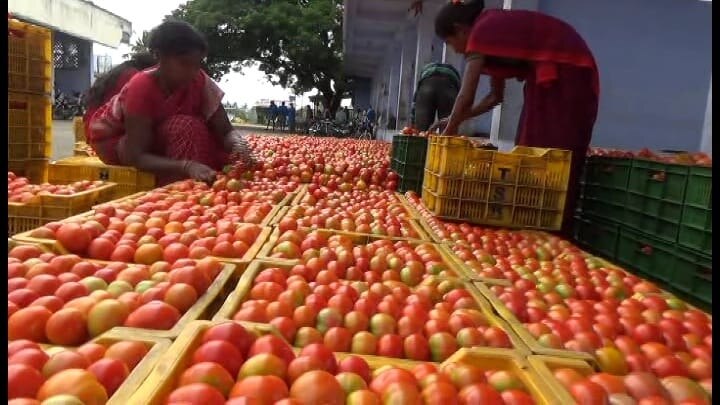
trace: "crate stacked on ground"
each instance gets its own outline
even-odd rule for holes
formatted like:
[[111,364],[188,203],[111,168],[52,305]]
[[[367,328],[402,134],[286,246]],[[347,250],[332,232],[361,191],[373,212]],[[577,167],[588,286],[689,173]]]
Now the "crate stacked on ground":
[[428,142],[427,138],[418,136],[406,135],[394,135],[392,143],[392,152],[391,169],[398,174],[398,191],[403,192],[410,191],[421,192],[422,187]]
[[468,138],[437,136],[431,135],[422,193],[423,201],[429,210],[440,218],[464,221],[486,225],[556,230],[561,227],[569,177],[571,151],[524,147],[516,147],[508,153],[477,147]]
[[51,183],[63,184],[81,179],[84,180],[99,180],[108,181],[116,184],[114,191],[114,198],[121,198],[138,192],[152,190],[155,186],[155,178],[153,174],[139,171],[131,167],[106,165],[96,157],[76,156],[51,163],[48,172],[48,178]]
[[669,288],[686,294],[707,304],[711,303],[712,233],[712,171],[711,167],[695,166],[637,158],[618,158],[593,156],[588,158],[585,170],[580,208],[575,226],[575,237],[581,245],[608,258],[615,259],[642,275],[662,282]]
[[9,27],[8,42],[8,149],[9,169],[18,174],[24,175],[38,182],[44,181],[47,164],[51,151],[51,102],[50,98],[52,69],[51,36],[50,30],[15,20],[8,20]]

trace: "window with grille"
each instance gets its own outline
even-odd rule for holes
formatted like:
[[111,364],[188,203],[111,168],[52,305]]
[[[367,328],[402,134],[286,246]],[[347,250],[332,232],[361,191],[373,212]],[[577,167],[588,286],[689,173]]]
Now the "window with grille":
[[81,57],[80,52],[80,46],[78,42],[70,40],[66,40],[56,39],[54,43],[53,49],[54,65],[56,69],[78,69],[80,64]]

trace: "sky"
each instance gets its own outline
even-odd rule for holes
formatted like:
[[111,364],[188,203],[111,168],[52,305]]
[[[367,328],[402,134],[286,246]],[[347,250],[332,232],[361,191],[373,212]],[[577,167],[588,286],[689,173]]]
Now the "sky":
[[[279,86],[274,86],[265,79],[265,75],[255,67],[245,69],[241,72],[233,72],[226,75],[220,82],[220,86],[225,93],[224,101],[237,102],[239,106],[246,104],[252,106],[260,100],[272,99],[277,101],[288,100],[292,92]],[[187,3],[185,0],[91,0],[95,4],[132,22],[133,35],[130,42],[134,43],[136,39],[145,30],[149,31],[155,26],[162,22],[163,18],[169,14],[181,4]],[[129,45],[121,45],[117,50],[95,44],[94,49],[96,55],[111,55],[113,66],[123,61],[122,56],[130,51]],[[315,93],[309,93],[301,97],[297,97],[296,106],[306,105],[309,101],[308,96]]]

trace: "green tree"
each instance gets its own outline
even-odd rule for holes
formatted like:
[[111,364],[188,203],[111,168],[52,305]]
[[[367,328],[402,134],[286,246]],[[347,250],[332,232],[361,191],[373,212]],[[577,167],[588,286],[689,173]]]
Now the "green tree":
[[143,31],[140,37],[141,38],[136,39],[135,43],[132,45],[131,50],[133,54],[143,52],[145,52],[149,51],[148,46],[148,42],[149,32],[147,31]]
[[324,106],[334,112],[340,105],[341,99],[348,95],[350,82],[343,72],[342,20],[343,14],[343,0],[190,0],[172,13],[173,17],[187,21],[205,34],[210,45],[207,63],[208,74],[217,79],[232,70],[237,71],[257,63],[270,82],[291,89],[299,95],[315,88],[319,91]]

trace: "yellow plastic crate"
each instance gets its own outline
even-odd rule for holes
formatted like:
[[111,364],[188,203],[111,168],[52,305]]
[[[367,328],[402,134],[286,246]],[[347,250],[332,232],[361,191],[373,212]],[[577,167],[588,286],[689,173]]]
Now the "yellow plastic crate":
[[534,373],[545,383],[559,403],[564,403],[571,404],[576,402],[572,396],[554,376],[553,371],[560,368],[567,368],[572,369],[585,376],[589,376],[595,372],[592,366],[586,362],[581,360],[539,355],[532,355],[527,358],[529,364]]
[[422,197],[424,203],[430,211],[440,218],[464,221],[486,225],[556,230],[561,228],[569,177],[571,152],[557,149],[515,147],[509,154],[475,147],[467,138],[432,136],[426,166]]
[[[417,236],[414,237],[404,236],[395,237],[398,239],[411,240],[415,240],[431,242],[431,238],[426,233],[425,229],[414,219],[399,219],[406,231],[410,230],[414,231]],[[281,220],[285,218],[292,207],[290,206],[283,207],[280,207],[276,215],[272,219],[269,224],[271,227],[279,224]],[[327,228],[312,228],[315,229],[330,232],[341,231]],[[381,235],[358,233],[363,235],[372,236],[387,237],[387,235]]]
[[[290,264],[267,261],[253,261],[240,278],[234,290],[229,295],[222,306],[212,319],[215,323],[224,320],[231,320],[247,299],[249,293],[252,288],[254,280],[261,271],[270,268],[278,268],[289,270],[294,266]],[[503,320],[494,314],[490,305],[479,292],[471,283],[462,281],[463,287],[471,294],[490,326],[495,326],[505,331],[511,341],[514,351],[521,356],[525,356],[531,353],[523,341],[516,335],[511,327]]]
[[34,204],[12,203],[8,202],[8,237],[34,229],[43,224],[42,217],[42,210],[40,204]]
[[8,158],[12,160],[45,159],[50,157],[52,150],[51,144],[52,138],[51,132],[52,128],[51,103],[49,96],[8,92]]
[[[454,272],[457,277],[463,278],[467,278],[467,274],[462,268],[458,269],[456,265],[456,261],[452,258],[453,253],[447,249],[442,245],[435,244],[428,240],[423,240],[403,238],[389,237],[331,230],[320,229],[315,231],[324,236],[329,237],[333,235],[341,235],[349,237],[355,245],[363,245],[371,243],[378,240],[402,241],[407,242],[412,246],[417,246],[421,244],[431,244],[438,252],[449,269]],[[301,259],[284,259],[271,257],[272,253],[272,249],[276,246],[281,234],[279,228],[274,227],[266,242],[257,254],[256,259],[280,263],[296,265],[301,263]],[[311,231],[308,229],[302,229],[306,231]]]
[[[235,266],[238,274],[246,269],[249,264],[258,254],[271,232],[271,228],[263,227],[259,235],[242,258],[235,258],[213,257],[217,260]],[[13,240],[20,242],[41,245],[53,252],[60,254],[67,254],[69,253],[57,240],[51,239],[36,238],[31,236],[32,230],[12,235]],[[81,221],[95,213],[91,211],[64,219],[63,222],[79,220]]]
[[[171,344],[170,340],[150,336],[132,335],[128,335],[120,331],[113,329],[98,337],[92,340],[92,342],[108,347],[116,342],[125,341],[139,341],[150,347],[149,351],[137,365],[133,369],[128,376],[109,399],[106,405],[123,405],[130,404],[129,399],[137,390],[155,366],[162,356],[169,348]],[[50,355],[66,349],[73,349],[59,346],[53,346],[43,345],[44,351]]]
[[48,163],[48,159],[35,159],[31,160],[8,160],[8,171],[15,173],[16,175],[25,177],[29,179],[32,184],[41,184],[47,181]]
[[73,127],[75,138],[75,143],[82,142],[87,142],[85,131],[84,122],[82,117],[74,117],[73,122]]
[[83,141],[78,141],[80,142],[75,142],[73,152],[73,156],[86,157],[90,156],[91,157],[95,157],[97,156],[94,150],[88,144]]
[[49,182],[58,184],[69,183],[80,180],[100,180],[107,181],[117,184],[113,198],[119,198],[142,191],[147,191],[153,189],[156,183],[154,174],[139,171],[131,167],[105,165],[96,157],[86,157],[76,156],[51,163],[48,175]]
[[[201,344],[201,339],[205,331],[214,325],[230,321],[215,322],[205,321],[195,321],[188,324],[160,359],[142,384],[129,399],[125,404],[164,405],[169,394],[177,387],[178,378],[191,364],[193,351]],[[258,335],[266,335],[271,334],[281,337],[273,326],[244,322],[237,322]]]
[[52,50],[52,39],[50,30],[42,27],[14,20],[8,20],[9,29],[13,31],[8,37],[8,91],[40,94],[49,94],[52,89],[52,75],[53,71]]
[[47,222],[61,220],[87,211],[97,204],[109,201],[113,198],[115,185],[114,183],[108,183],[101,186],[77,193],[68,195],[40,194],[42,213],[42,218]]
[[498,315],[507,322],[516,334],[526,345],[533,354],[552,356],[580,360],[590,362],[594,362],[594,357],[589,353],[560,349],[548,348],[541,345],[530,333],[524,325],[517,318],[504,304],[500,299],[496,297],[484,283],[480,282],[473,283],[480,293],[490,304]]

